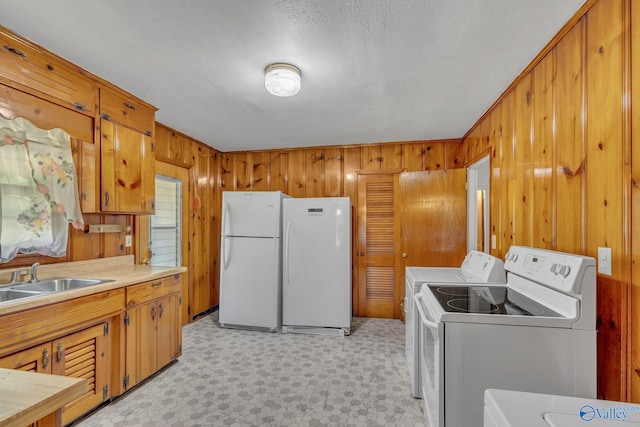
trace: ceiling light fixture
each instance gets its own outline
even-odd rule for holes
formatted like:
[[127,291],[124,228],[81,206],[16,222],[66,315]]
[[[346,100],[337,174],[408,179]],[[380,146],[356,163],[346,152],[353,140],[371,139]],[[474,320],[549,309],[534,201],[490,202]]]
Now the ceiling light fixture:
[[301,86],[301,76],[300,69],[292,65],[283,63],[275,63],[268,65],[265,69],[265,87],[270,94],[281,97],[288,97],[296,95],[299,91]]

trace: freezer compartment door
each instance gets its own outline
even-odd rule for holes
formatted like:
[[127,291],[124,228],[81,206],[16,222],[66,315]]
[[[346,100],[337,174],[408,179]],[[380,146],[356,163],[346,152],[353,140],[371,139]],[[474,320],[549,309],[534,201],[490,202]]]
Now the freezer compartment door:
[[281,192],[232,192],[224,191],[222,205],[222,236],[260,237],[280,237],[281,223],[281,201],[283,196]]
[[227,237],[223,236],[221,244],[221,267],[219,320],[221,324],[248,326],[260,328],[276,329],[281,326],[281,314],[280,243],[280,239],[268,238],[251,238]]
[[283,201],[283,325],[346,328],[350,328],[351,318],[351,206],[348,198],[302,199],[293,198]]

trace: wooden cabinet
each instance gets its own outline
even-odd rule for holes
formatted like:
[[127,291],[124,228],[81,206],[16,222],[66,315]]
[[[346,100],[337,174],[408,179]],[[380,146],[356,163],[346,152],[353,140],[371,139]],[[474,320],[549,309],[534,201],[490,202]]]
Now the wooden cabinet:
[[191,166],[190,152],[189,147],[193,141],[178,132],[163,125],[156,123],[154,137],[155,147],[154,151],[156,160],[178,165],[187,166]]
[[5,368],[67,376],[86,379],[89,383],[89,391],[81,397],[66,405],[63,411],[63,423],[67,423],[96,407],[111,396],[108,385],[108,375],[111,366],[109,332],[110,322],[104,322],[96,325],[5,357],[0,358],[0,368]]
[[153,151],[152,131],[154,127],[154,111],[145,106],[106,88],[100,88],[100,105],[101,179],[101,189],[100,204],[102,212],[140,214],[153,214],[155,207],[154,201],[155,191],[155,161]]
[[127,288],[127,311],[125,315],[126,357],[126,371],[124,381],[125,388],[132,387],[151,375],[178,357],[181,353],[181,324],[180,319],[181,305],[181,298],[180,294],[182,285],[181,274],[158,280],[131,286]]
[[51,101],[91,116],[95,111],[95,83],[78,68],[47,52],[40,47],[17,37],[4,29],[0,28],[0,66],[2,78],[8,84],[22,90],[26,90]]

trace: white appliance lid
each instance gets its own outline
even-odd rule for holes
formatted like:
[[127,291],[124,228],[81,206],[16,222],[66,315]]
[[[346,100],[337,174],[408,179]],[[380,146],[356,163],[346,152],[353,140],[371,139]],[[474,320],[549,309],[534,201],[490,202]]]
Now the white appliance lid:
[[498,258],[486,253],[474,250],[471,250],[465,257],[460,267],[463,272],[478,277],[480,282],[485,282],[506,283],[506,274],[503,261]]

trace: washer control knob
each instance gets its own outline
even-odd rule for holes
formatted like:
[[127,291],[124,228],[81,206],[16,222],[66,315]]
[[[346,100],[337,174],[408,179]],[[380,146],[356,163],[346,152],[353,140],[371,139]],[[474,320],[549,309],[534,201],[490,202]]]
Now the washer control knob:
[[556,276],[559,273],[558,270],[559,265],[557,263],[553,263],[550,269],[550,271],[554,273]]
[[559,271],[557,272],[561,275],[566,278],[570,274],[571,270],[571,268],[567,265],[563,265],[565,266],[560,267]]

